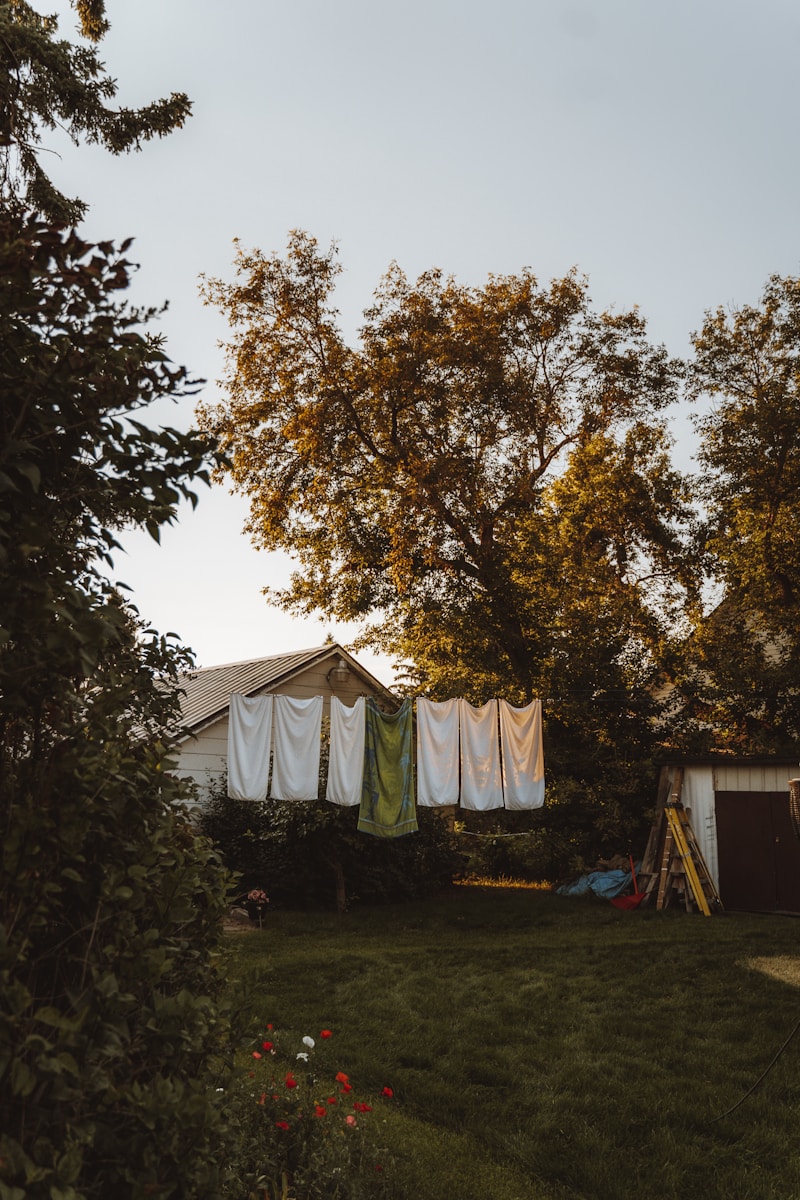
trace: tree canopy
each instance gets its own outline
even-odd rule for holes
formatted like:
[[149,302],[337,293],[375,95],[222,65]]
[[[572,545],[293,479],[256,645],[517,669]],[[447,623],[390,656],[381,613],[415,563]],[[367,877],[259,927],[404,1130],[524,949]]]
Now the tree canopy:
[[646,602],[656,577],[675,570],[681,554],[676,522],[683,505],[680,480],[670,467],[662,413],[675,396],[679,370],[662,348],[649,345],[639,312],[594,312],[586,283],[575,271],[543,288],[530,271],[489,278],[483,287],[466,287],[432,269],[411,284],[396,266],[385,276],[365,317],[357,347],[345,343],[332,297],[339,266],[334,247],[322,252],[313,238],[295,232],[284,258],[238,249],[235,282],[207,281],[205,299],[223,309],[232,327],[224,403],[201,408],[201,423],[221,441],[234,485],[251,499],[250,533],[258,546],[291,550],[300,564],[289,589],[269,594],[287,606],[346,619],[376,618],[371,636],[384,650],[415,665],[416,683],[430,692],[457,685],[477,700],[489,689],[520,700],[562,689],[577,624],[584,626],[583,691],[592,692],[602,681],[590,666],[604,621],[608,635],[603,672],[631,660],[632,644],[657,635],[658,612]]
[[695,668],[683,682],[691,701],[686,711],[715,733],[716,743],[746,751],[783,749],[800,741],[800,379],[800,279],[774,275],[767,281],[760,304],[710,311],[694,340],[695,356],[691,374],[691,393],[696,401],[710,395],[714,407],[697,422],[701,438],[699,458],[705,470],[696,487],[705,511],[699,534],[706,572],[716,588],[720,604],[698,623],[689,662]]
[[6,207],[17,202],[60,224],[77,224],[88,208],[82,199],[65,197],[42,166],[39,151],[47,131],[63,127],[76,145],[82,140],[101,145],[115,154],[141,148],[142,143],[182,126],[191,112],[191,103],[183,93],[176,93],[138,109],[111,107],[118,86],[98,57],[95,46],[108,30],[104,0],[73,0],[84,42],[77,45],[58,36],[58,19],[52,15],[44,15],[24,0],[6,0],[0,3],[0,203]]

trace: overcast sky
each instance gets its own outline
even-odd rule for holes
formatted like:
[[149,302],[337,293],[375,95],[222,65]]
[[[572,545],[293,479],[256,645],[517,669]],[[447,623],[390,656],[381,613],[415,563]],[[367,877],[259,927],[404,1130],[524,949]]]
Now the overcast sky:
[[[208,380],[204,395],[213,399],[223,364],[224,321],[197,294],[200,273],[232,279],[233,237],[267,252],[282,250],[292,227],[338,243],[345,272],[337,295],[345,331],[352,336],[382,274],[393,260],[411,277],[434,265],[468,285],[530,266],[544,284],[575,265],[588,276],[595,306],[641,307],[653,340],[684,356],[706,309],[757,301],[770,273],[800,274],[798,115],[800,8],[789,0],[586,0],[408,0],[401,6],[377,0],[106,0],[111,31],[99,48],[124,105],[140,105],[178,89],[189,94],[195,110],[185,129],[128,157],[114,158],[91,146],[47,159],[56,183],[91,204],[81,232],[91,239],[135,237],[132,255],[141,266],[132,293],[138,302],[170,304],[160,324],[172,358]],[[242,532],[246,503],[217,486],[156,545],[145,535],[129,535],[115,566],[144,616],[162,631],[175,630],[205,665],[312,647],[330,631],[337,640],[349,641],[354,629],[326,621],[298,620],[267,606],[259,590],[288,576],[286,560],[254,550]],[[683,411],[675,416],[676,462],[690,466],[693,427]],[[189,427],[192,403],[156,414],[159,422]],[[42,10],[63,12],[62,34],[71,37],[75,19],[66,3],[41,2]],[[358,655],[387,683],[392,673],[384,660]]]

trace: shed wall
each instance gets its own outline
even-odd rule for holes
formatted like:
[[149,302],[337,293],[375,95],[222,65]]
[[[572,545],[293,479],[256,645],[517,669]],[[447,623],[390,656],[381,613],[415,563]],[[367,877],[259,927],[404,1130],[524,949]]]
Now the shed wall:
[[774,764],[736,765],[719,764],[714,766],[714,792],[771,792],[788,791],[787,780],[799,772],[783,763]]

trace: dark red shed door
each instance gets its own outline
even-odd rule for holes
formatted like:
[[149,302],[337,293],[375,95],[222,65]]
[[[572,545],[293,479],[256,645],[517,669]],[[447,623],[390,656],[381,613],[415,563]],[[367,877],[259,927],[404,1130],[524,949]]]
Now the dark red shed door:
[[800,842],[795,834],[789,812],[789,789],[784,792],[715,792],[716,820],[718,839],[719,890],[723,906],[731,910],[800,912]]

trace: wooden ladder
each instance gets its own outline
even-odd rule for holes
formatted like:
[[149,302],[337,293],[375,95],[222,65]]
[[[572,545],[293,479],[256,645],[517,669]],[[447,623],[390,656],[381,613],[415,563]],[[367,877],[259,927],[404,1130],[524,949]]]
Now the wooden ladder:
[[670,788],[668,777],[664,776],[660,785],[655,817],[640,871],[640,880],[647,905],[655,901],[655,907],[660,910],[666,908],[675,901],[683,902],[688,912],[695,907],[706,916],[722,911],[721,900],[696,840],[688,815],[680,799],[684,771],[679,767]]

